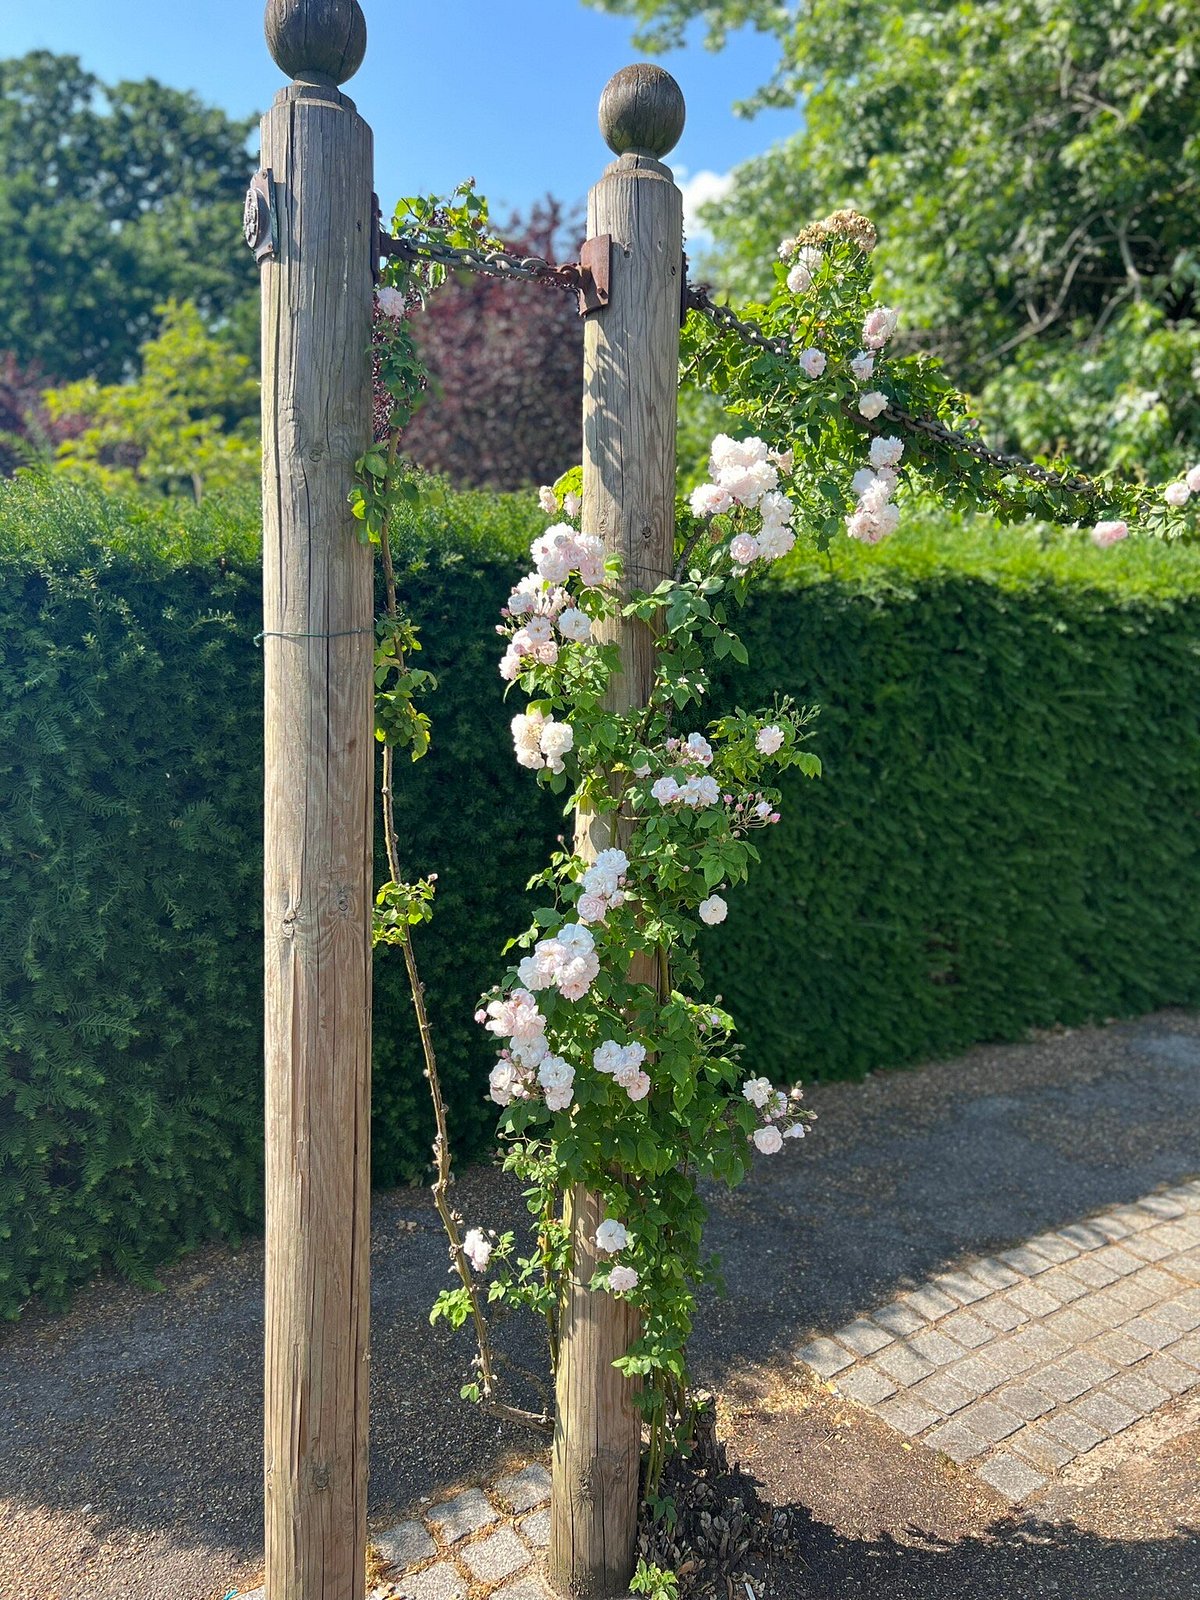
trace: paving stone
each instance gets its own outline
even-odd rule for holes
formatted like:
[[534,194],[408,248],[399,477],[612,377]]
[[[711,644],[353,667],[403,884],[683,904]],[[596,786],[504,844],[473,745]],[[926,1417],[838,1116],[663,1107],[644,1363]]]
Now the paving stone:
[[999,1252],[998,1259],[1004,1264],[1026,1277],[1036,1276],[1048,1270],[1051,1264],[1047,1257],[1034,1250],[1022,1246],[1015,1249]]
[[1171,1251],[1147,1233],[1132,1235],[1124,1241],[1125,1248],[1142,1259],[1148,1261],[1160,1261],[1171,1255]]
[[[1105,1216],[1115,1219],[1128,1229],[1127,1238],[1152,1225],[1153,1220],[1148,1213],[1140,1210],[1133,1205],[1113,1207]],[[1097,1226],[1104,1219],[1096,1219]]]
[[1119,1367],[1129,1366],[1139,1361],[1149,1353],[1150,1347],[1129,1335],[1123,1330],[1112,1330],[1084,1347],[1088,1353],[1096,1355],[1099,1359],[1110,1362]]
[[993,1291],[1003,1290],[1023,1280],[1021,1275],[1002,1263],[992,1258],[983,1258],[968,1265],[966,1270],[986,1287]]
[[821,1338],[797,1350],[797,1358],[814,1369],[822,1378],[829,1378],[852,1364],[853,1358],[847,1351],[830,1339]]
[[1113,1211],[1087,1219],[1090,1226],[1100,1232],[1113,1243],[1128,1237],[1133,1230],[1133,1224]]
[[530,1551],[512,1527],[506,1526],[482,1539],[464,1547],[460,1553],[460,1558],[470,1569],[475,1578],[481,1581],[494,1583],[511,1576],[527,1565],[532,1557]]
[[1138,1270],[1141,1265],[1140,1258],[1123,1249],[1119,1244],[1111,1244],[1093,1253],[1091,1259],[1100,1261],[1109,1266],[1120,1276],[1126,1276]]
[[436,1546],[421,1522],[414,1520],[407,1520],[396,1524],[371,1540],[383,1561],[390,1566],[403,1570],[436,1554]]
[[1174,1358],[1169,1352],[1154,1352],[1138,1370],[1174,1395],[1183,1393],[1200,1382],[1197,1373]]
[[927,1319],[900,1301],[895,1301],[871,1313],[872,1320],[892,1335],[901,1337],[920,1330],[927,1325]]
[[1075,1301],[1088,1292],[1088,1286],[1072,1273],[1069,1267],[1056,1266],[1038,1281],[1038,1286],[1064,1304]]
[[538,1575],[528,1574],[494,1592],[489,1600],[556,1600],[553,1592],[545,1580]]
[[1095,1287],[1103,1287],[1115,1281],[1119,1275],[1113,1268],[1097,1259],[1095,1253],[1080,1256],[1073,1264],[1072,1271],[1074,1276],[1085,1283]]
[[1051,1437],[1042,1430],[1033,1426],[1027,1425],[1005,1441],[1006,1448],[1016,1451],[1026,1457],[1036,1466],[1047,1472],[1053,1471],[1065,1465],[1074,1458],[1076,1452],[1070,1447]]
[[531,1463],[519,1471],[499,1479],[494,1483],[493,1488],[512,1512],[519,1514],[547,1501],[551,1492],[551,1474],[542,1463]]
[[1018,1285],[1007,1291],[1007,1299],[1028,1312],[1033,1316],[1044,1316],[1060,1308],[1060,1301],[1032,1283]]
[[1155,1315],[1160,1319],[1171,1323],[1182,1333],[1189,1332],[1200,1326],[1200,1308],[1172,1301],[1159,1302]]
[[934,1408],[944,1416],[950,1416],[959,1411],[978,1396],[945,1372],[936,1372],[909,1391],[913,1398]]
[[1169,1323],[1149,1315],[1142,1315],[1132,1319],[1124,1325],[1123,1331],[1155,1349],[1162,1349],[1178,1340],[1178,1330]]
[[973,1315],[1001,1331],[1010,1331],[1030,1321],[1030,1315],[1022,1308],[1011,1304],[1002,1293],[991,1299],[973,1307]]
[[912,1393],[906,1393],[884,1401],[875,1408],[877,1413],[894,1428],[909,1437],[915,1437],[942,1421],[942,1414],[914,1397]]
[[1196,1247],[1200,1242],[1199,1231],[1192,1219],[1188,1218],[1175,1223],[1161,1225],[1154,1230],[1154,1239],[1174,1253],[1183,1252]]
[[1162,1267],[1152,1266],[1144,1267],[1139,1273],[1135,1281],[1156,1294],[1159,1299],[1176,1299],[1180,1293],[1180,1280],[1173,1272],[1172,1262],[1164,1262]]
[[[1131,1314],[1159,1306],[1163,1296],[1134,1276],[1119,1280],[1102,1293],[1111,1299],[1112,1303],[1125,1306]],[[1126,1320],[1117,1313],[1113,1320]]]
[[1053,1263],[1060,1264],[1076,1257],[1079,1253],[1079,1247],[1063,1239],[1061,1235],[1046,1232],[1027,1241],[1027,1247],[1043,1255]]
[[1143,1198],[1137,1202],[1138,1208],[1156,1217],[1171,1220],[1187,1214],[1185,1206],[1178,1201],[1169,1199],[1164,1195],[1160,1194]]
[[983,1465],[979,1470],[979,1476],[1014,1504],[1026,1500],[1045,1484],[1045,1478],[1027,1462],[1007,1452],[1001,1452]]
[[942,1452],[956,1462],[962,1464],[980,1454],[987,1448],[986,1442],[960,1420],[958,1416],[926,1435],[924,1442],[931,1448]]
[[861,1404],[872,1405],[896,1393],[897,1386],[895,1382],[869,1365],[859,1365],[837,1376],[836,1386],[840,1393]]
[[989,1347],[988,1351],[965,1359],[952,1368],[946,1369],[946,1375],[969,1390],[976,1397],[987,1394],[1015,1375],[1007,1371],[992,1358],[993,1347]]
[[1029,1356],[1032,1362],[1043,1363],[1048,1362],[1067,1352],[1071,1347],[1071,1343],[1046,1325],[1032,1324],[1015,1333],[1007,1342],[1008,1348],[1018,1350]]
[[995,1337],[995,1329],[989,1327],[969,1312],[963,1311],[947,1318],[939,1324],[938,1331],[944,1334],[966,1348],[973,1349],[985,1344]]
[[874,1365],[899,1383],[907,1385],[914,1384],[934,1370],[931,1364],[907,1347],[907,1342],[896,1342],[879,1353],[874,1359]]
[[521,1533],[530,1544],[540,1549],[548,1547],[550,1540],[551,1516],[549,1508],[544,1508],[524,1518],[518,1525]]
[[1060,1237],[1070,1243],[1078,1245],[1080,1249],[1088,1251],[1102,1247],[1108,1242],[1102,1231],[1088,1223],[1076,1223],[1056,1231]]
[[1078,1306],[1070,1306],[1054,1313],[1045,1319],[1044,1325],[1072,1344],[1082,1345],[1106,1332],[1106,1325],[1088,1314]]
[[1103,1392],[1095,1392],[1076,1400],[1070,1408],[1073,1413],[1109,1436],[1114,1436],[1137,1420],[1137,1412],[1127,1405]]
[[441,1561],[417,1574],[404,1577],[402,1591],[405,1600],[466,1600],[466,1589],[464,1581],[449,1562]]
[[833,1338],[859,1356],[869,1356],[892,1341],[893,1336],[867,1318],[861,1318],[834,1331]]
[[980,1352],[980,1357],[987,1360],[1004,1372],[1006,1377],[1012,1378],[1024,1373],[1037,1364],[1039,1359],[1027,1348],[1017,1342],[1019,1335],[1015,1335],[1010,1338],[997,1342]]
[[1113,1397],[1130,1406],[1140,1415],[1147,1416],[1169,1400],[1170,1393],[1139,1372],[1121,1372],[1105,1385],[1103,1393]]
[[450,1500],[431,1507],[425,1514],[426,1521],[433,1525],[445,1543],[453,1543],[499,1520],[499,1515],[482,1490],[473,1487]]
[[1104,1435],[1090,1423],[1066,1410],[1060,1410],[1042,1419],[1039,1425],[1042,1431],[1054,1439],[1069,1446],[1078,1454],[1084,1454],[1101,1442]]
[[943,1292],[930,1284],[925,1284],[901,1297],[904,1303],[930,1321],[934,1320],[958,1309],[958,1303]]
[[1200,1334],[1190,1334],[1168,1346],[1165,1353],[1177,1361],[1196,1369],[1200,1369]]
[[1043,1369],[1034,1375],[1033,1384],[1057,1402],[1066,1403],[1088,1392],[1093,1387],[1088,1378],[1066,1362],[1060,1362]]
[[935,1367],[945,1365],[961,1357],[964,1353],[963,1346],[943,1334],[939,1328],[912,1335],[906,1342],[909,1349]]
[[1029,1421],[1043,1415],[1053,1408],[1053,1402],[1042,1392],[1026,1382],[1014,1382],[1002,1386],[993,1392],[994,1401],[1024,1420]]
[[966,1271],[954,1271],[936,1275],[932,1281],[940,1290],[964,1305],[971,1304],[985,1297],[989,1292],[989,1288]]
[[956,1417],[955,1421],[964,1425],[989,1444],[995,1444],[1017,1430],[1021,1425],[1021,1419],[991,1399],[984,1399],[976,1402]]
[[1200,1284],[1200,1250],[1174,1256],[1164,1260],[1163,1265],[1178,1277],[1182,1278],[1193,1284]]

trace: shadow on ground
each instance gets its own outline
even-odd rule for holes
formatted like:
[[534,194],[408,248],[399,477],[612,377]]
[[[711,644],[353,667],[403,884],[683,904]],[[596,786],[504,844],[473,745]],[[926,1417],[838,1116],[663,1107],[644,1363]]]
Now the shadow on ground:
[[[833,1327],[969,1254],[986,1253],[1193,1175],[1200,1169],[1200,1017],[1165,1012],[1132,1024],[1046,1035],[1022,1045],[977,1049],[958,1061],[813,1090],[817,1129],[794,1154],[759,1164],[743,1190],[714,1196],[709,1239],[727,1263],[729,1299],[707,1306],[694,1347],[699,1377],[714,1388],[735,1387],[748,1366],[786,1382],[793,1350],[817,1328]],[[35,1313],[0,1339],[0,1502],[0,1596],[5,1600],[217,1600],[260,1559],[261,1249],[204,1250],[166,1274],[167,1293],[152,1296],[115,1282],[95,1284],[63,1318]],[[1153,1537],[1116,1539],[1085,1525],[1004,1529],[995,1498],[916,1446],[897,1464],[877,1445],[872,1465],[830,1462],[830,1509],[822,1511],[813,1476],[819,1440],[799,1426],[793,1439],[773,1412],[755,1437],[778,1437],[778,1459],[757,1459],[754,1437],[735,1435],[774,1501],[808,1505],[815,1515],[807,1566],[788,1571],[780,1596],[1071,1596],[1181,1600],[1200,1593],[1195,1543],[1172,1532],[1197,1478],[1193,1439],[1189,1473],[1151,1472],[1141,1489],[1167,1520]],[[376,1526],[459,1479],[475,1479],[532,1440],[496,1425],[455,1399],[470,1351],[428,1328],[428,1305],[447,1271],[443,1239],[422,1190],[378,1197],[373,1238],[371,1522]],[[474,1169],[457,1186],[457,1201],[471,1225],[517,1226],[526,1215],[513,1185],[496,1170]],[[922,1456],[937,1469],[938,1516],[909,1515],[899,1487]],[[538,1364],[530,1337],[514,1327],[502,1337],[513,1358]],[[845,1521],[868,1504],[878,1472],[876,1523]],[[966,1523],[941,1502],[981,1505]]]

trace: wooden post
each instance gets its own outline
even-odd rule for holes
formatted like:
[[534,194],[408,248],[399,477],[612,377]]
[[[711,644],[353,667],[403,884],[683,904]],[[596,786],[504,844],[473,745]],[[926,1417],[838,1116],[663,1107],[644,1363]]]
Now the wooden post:
[[[585,328],[582,527],[622,557],[624,591],[652,590],[671,573],[673,562],[678,359],[682,274],[682,201],[663,156],[676,144],[684,125],[684,100],[676,82],[661,68],[638,64],[615,75],[600,101],[600,130],[618,158],[589,193],[588,237],[612,235],[610,299],[606,307],[590,314]],[[571,1227],[573,1264],[561,1314],[549,1575],[560,1592],[579,1600],[625,1596],[634,1565],[641,1433],[630,1384],[612,1366],[637,1336],[637,1317],[628,1302],[585,1288],[598,1263],[593,1237],[605,1213],[601,1198],[579,1186],[567,1198],[566,1215]],[[621,646],[622,671],[610,688],[610,703],[619,710],[647,703],[654,673],[654,638],[645,623],[613,621],[608,632]],[[622,839],[612,831],[612,816],[578,816],[577,847],[586,858]],[[661,977],[652,963],[633,977],[656,985]]]
[[267,1600],[364,1600],[368,1421],[369,1147],[373,773],[373,602],[371,550],[360,543],[347,502],[355,461],[371,439],[372,135],[338,86],[358,68],[365,52],[365,24],[357,0],[269,0],[265,31],[274,60],[292,79],[262,121],[262,172],[247,202],[247,235],[262,259],[262,318],[265,736],[264,898],[266,1129],[265,1529]]

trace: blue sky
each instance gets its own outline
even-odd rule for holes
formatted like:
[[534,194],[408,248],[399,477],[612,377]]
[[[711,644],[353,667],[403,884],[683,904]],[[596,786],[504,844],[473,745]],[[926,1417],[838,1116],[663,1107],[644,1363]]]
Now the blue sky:
[[[385,211],[400,193],[443,191],[473,175],[500,217],[550,192],[568,203],[580,201],[608,154],[596,130],[595,109],[602,86],[613,72],[637,57],[628,20],[598,12],[572,0],[364,0],[370,38],[366,63],[346,88],[376,131],[377,185]],[[152,77],[188,89],[240,116],[263,108],[282,81],[263,44],[260,0],[21,0],[0,0],[0,56],[38,48],[74,54],[103,79]],[[774,42],[747,29],[716,56],[703,49],[699,31],[686,48],[661,59],[681,82],[688,104],[688,124],[671,159],[690,198],[713,187],[712,179],[796,128],[796,113],[772,111],[750,121],[734,116],[732,104],[766,79],[775,58]]]

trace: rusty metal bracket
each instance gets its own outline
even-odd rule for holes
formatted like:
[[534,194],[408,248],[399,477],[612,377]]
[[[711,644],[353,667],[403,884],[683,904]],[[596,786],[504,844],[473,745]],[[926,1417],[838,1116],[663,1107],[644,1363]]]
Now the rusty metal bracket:
[[607,306],[610,297],[612,241],[610,233],[587,239],[581,248],[578,275],[579,316],[583,317]]
[[275,198],[272,172],[268,169],[257,172],[252,179],[245,197],[243,231],[247,245],[253,250],[258,263],[275,255]]

